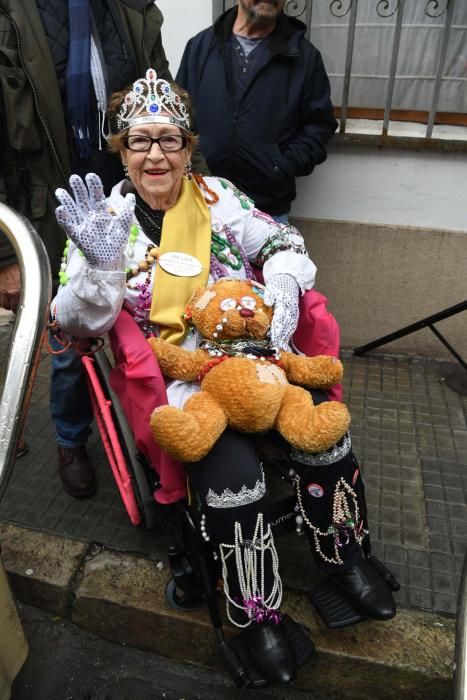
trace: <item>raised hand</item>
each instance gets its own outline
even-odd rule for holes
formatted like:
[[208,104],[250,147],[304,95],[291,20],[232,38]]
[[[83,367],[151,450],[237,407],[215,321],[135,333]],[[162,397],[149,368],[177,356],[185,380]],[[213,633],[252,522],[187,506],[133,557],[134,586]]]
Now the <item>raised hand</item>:
[[292,276],[288,274],[275,274],[267,281],[264,296],[264,303],[268,306],[274,306],[274,311],[271,326],[271,344],[285,351],[289,346],[289,342],[297,327],[299,316],[299,288],[298,284]]
[[118,270],[122,268],[122,253],[127,242],[134,212],[135,199],[133,194],[128,193],[117,210],[110,212],[105,196],[101,180],[97,175],[91,173],[85,176],[86,185],[78,175],[71,175],[70,180],[70,185],[74,198],[65,190],[61,188],[57,189],[56,195],[61,204],[56,210],[56,217],[58,222],[64,229],[68,236],[83,253],[91,267],[103,270]]

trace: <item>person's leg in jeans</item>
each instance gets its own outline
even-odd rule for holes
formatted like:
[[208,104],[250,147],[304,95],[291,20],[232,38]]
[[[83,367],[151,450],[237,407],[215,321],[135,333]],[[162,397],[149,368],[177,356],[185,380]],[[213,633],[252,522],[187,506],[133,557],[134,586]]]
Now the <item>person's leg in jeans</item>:
[[274,220],[276,223],[283,224],[288,224],[289,222],[289,213],[284,213],[286,214],[275,215],[271,215]]
[[[64,488],[73,497],[83,497],[91,495],[95,490],[95,476],[86,451],[86,443],[91,433],[93,413],[85,375],[80,356],[73,347],[62,353],[52,355],[51,366],[50,407],[51,415],[55,426],[60,474]],[[51,335],[50,344],[53,350],[59,350],[61,347]]]

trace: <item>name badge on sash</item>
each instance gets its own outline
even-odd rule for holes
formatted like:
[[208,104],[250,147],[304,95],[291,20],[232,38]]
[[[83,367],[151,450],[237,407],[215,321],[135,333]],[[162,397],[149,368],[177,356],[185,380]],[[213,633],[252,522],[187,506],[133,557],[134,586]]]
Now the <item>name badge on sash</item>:
[[158,262],[161,268],[166,272],[173,275],[183,277],[196,277],[202,270],[202,264],[197,258],[188,254],[181,252],[167,252],[158,257]]

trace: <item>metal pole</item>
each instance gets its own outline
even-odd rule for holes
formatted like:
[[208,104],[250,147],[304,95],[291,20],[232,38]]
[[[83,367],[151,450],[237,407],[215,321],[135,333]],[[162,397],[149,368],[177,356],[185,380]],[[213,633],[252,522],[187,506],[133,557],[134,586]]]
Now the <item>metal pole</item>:
[[346,59],[344,82],[340,118],[340,133],[345,133],[346,127],[347,115],[351,76],[352,67],[353,51],[355,35],[357,10],[358,0],[352,0],[351,5],[351,10],[349,22],[349,28],[347,40]]
[[385,109],[383,123],[383,135],[387,136],[394,89],[397,64],[399,54],[400,40],[405,0],[401,0],[398,4],[393,46],[388,87]]
[[443,74],[446,58],[450,31],[452,22],[455,0],[448,0],[447,10],[446,14],[441,48],[434,89],[432,104],[427,124],[426,138],[431,138],[437,109]]
[[464,558],[463,569],[458,597],[458,602],[456,620],[456,637],[454,667],[453,700],[465,700],[467,691],[467,553]]
[[47,325],[51,293],[51,277],[49,261],[43,244],[35,230],[29,222],[4,204],[0,204],[0,233],[8,238],[15,249],[21,274],[21,294],[1,391],[0,412],[0,501],[5,491],[14,465],[16,445],[24,422],[39,358],[42,339]]
[[[366,344],[355,348],[352,354],[360,356],[367,352],[380,346],[424,328],[428,327],[435,332],[432,327],[434,323],[438,322],[457,314],[463,311],[467,310],[467,300],[466,300],[439,312],[409,325],[398,330]],[[467,367],[462,359],[443,338],[443,342],[465,368]],[[435,334],[438,338],[441,335],[438,330]]]

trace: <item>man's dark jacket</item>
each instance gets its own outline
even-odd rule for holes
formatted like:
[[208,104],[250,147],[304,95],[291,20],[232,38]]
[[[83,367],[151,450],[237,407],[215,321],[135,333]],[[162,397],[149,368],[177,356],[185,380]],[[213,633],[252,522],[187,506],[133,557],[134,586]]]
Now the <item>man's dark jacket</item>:
[[258,62],[257,68],[237,107],[234,103],[230,63],[231,52],[229,42],[238,8],[233,8],[222,15],[213,26],[196,35],[187,44],[176,80],[192,95],[196,114],[196,122],[202,152],[212,173],[230,179],[253,199],[257,207],[273,214],[287,213],[296,194],[295,177],[310,174],[316,165],[326,160],[326,144],[337,127],[330,98],[329,81],[319,52],[305,37],[305,26],[299,21],[281,14],[267,46]]
[[[57,205],[54,195],[56,187],[67,187],[71,169],[67,128],[58,81],[47,38],[35,0],[0,0],[0,201],[8,204],[30,219],[44,242],[50,259],[53,273],[57,271],[65,240],[64,233],[55,220],[54,210]],[[160,30],[163,20],[161,13],[152,0],[112,0],[122,24],[126,29],[137,72],[133,79],[140,77],[149,66],[154,66],[161,76],[170,79],[167,61],[162,46]],[[0,266],[13,261],[12,250],[0,233]],[[56,22],[50,24],[49,31],[55,27],[58,42],[63,28]],[[54,3],[61,4],[67,0],[49,0],[49,13],[53,15]]]

